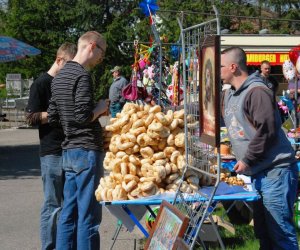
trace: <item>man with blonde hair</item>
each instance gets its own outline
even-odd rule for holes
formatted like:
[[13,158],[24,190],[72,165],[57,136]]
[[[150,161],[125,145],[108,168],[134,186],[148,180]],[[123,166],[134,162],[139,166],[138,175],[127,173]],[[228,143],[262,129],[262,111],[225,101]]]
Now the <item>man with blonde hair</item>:
[[55,61],[49,70],[38,77],[31,86],[29,99],[26,111],[26,119],[28,124],[36,126],[37,125],[39,129],[40,149],[40,154],[41,172],[43,184],[44,200],[41,212],[40,233],[42,249],[55,249],[56,225],[55,219],[56,221],[57,214],[60,209],[62,200],[63,183],[62,164],[62,151],[61,144],[64,138],[64,135],[61,126],[51,127],[48,123],[48,115],[47,110],[51,96],[51,83],[53,79],[63,67],[67,61],[72,60],[74,57],[77,49],[75,44],[67,42],[62,44],[57,51]]
[[76,55],[72,61],[68,62],[65,66],[54,79],[52,85],[52,96],[48,110],[50,123],[57,123],[60,119],[65,135],[65,139],[62,144],[63,152],[63,169],[65,173],[64,196],[64,201],[58,224],[56,247],[57,250],[79,249],[91,249],[95,250],[100,249],[100,239],[98,231],[101,219],[101,205],[96,201],[94,193],[99,183],[100,178],[103,173],[103,144],[101,127],[98,120],[99,116],[108,111],[108,103],[105,101],[100,101],[95,106],[94,102],[93,89],[91,77],[88,71],[103,61],[106,49],[106,42],[100,33],[93,31],[89,31],[82,35],[78,41],[78,50]]

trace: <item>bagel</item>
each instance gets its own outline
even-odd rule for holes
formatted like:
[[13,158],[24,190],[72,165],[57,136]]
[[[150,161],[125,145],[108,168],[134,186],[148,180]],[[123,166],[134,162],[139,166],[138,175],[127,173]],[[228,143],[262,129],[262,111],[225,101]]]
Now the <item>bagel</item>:
[[176,151],[176,148],[168,146],[169,147],[165,147],[164,149],[164,153],[167,158],[170,158],[173,152]]
[[167,143],[170,147],[171,146],[175,145],[175,135],[171,134],[170,134],[167,139]]
[[127,184],[124,180],[122,183],[122,187],[127,193],[131,191],[137,186],[137,182],[134,180],[129,181]]
[[157,105],[154,106],[149,109],[149,113],[156,113],[161,112],[161,106]]
[[146,132],[146,128],[144,126],[142,127],[141,127],[134,129],[131,128],[129,131],[129,132],[137,137],[139,134],[144,133]]
[[139,180],[139,179],[136,175],[128,174],[124,176],[123,179],[126,183],[127,183],[132,180],[135,180],[138,184]]
[[133,121],[132,128],[133,129],[135,129],[139,127],[143,127],[145,124],[144,120],[140,119],[136,120],[134,123]]
[[137,156],[133,155],[130,155],[129,157],[129,161],[136,166],[141,166],[141,164],[140,160]]
[[120,165],[121,171],[122,176],[124,176],[128,174],[128,172],[127,163],[122,162]]
[[127,149],[131,148],[135,145],[134,144],[133,142],[126,142],[122,144],[120,143],[121,144],[117,144],[118,149],[124,151]]
[[184,109],[180,109],[182,110],[178,110],[174,112],[174,118],[177,119],[175,118],[182,119],[184,118]]
[[148,129],[156,132],[162,131],[164,127],[163,127],[162,123],[158,122],[152,122],[148,127]]
[[173,152],[170,158],[171,162],[177,164],[177,159],[180,154],[181,153],[177,150]]
[[178,133],[175,137],[175,145],[178,147],[184,147],[185,143],[185,134],[183,133]]
[[155,114],[155,118],[163,125],[169,125],[169,120],[166,118],[164,113],[160,112],[159,112]]
[[130,162],[128,165],[129,169],[129,173],[133,175],[136,175],[137,171],[137,167],[132,163]]
[[157,152],[159,153],[154,153],[152,157],[152,160],[155,161],[160,159],[164,159],[165,157],[165,156],[164,152]]
[[126,153],[122,151],[118,151],[116,154],[116,158],[118,158],[122,159],[126,154]]
[[144,191],[142,191],[142,195],[145,197],[151,196],[156,194],[156,193],[158,189],[158,188],[155,184],[151,189]]
[[154,153],[153,149],[152,148],[147,146],[147,147],[142,148],[141,147],[140,152],[143,158],[152,158],[152,157]]
[[145,120],[145,126],[147,127],[152,123],[155,116],[153,113],[150,113]]

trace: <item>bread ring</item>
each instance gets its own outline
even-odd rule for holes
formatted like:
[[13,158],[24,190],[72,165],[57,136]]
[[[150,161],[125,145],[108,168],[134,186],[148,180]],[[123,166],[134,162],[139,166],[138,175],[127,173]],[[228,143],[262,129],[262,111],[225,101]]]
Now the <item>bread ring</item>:
[[166,163],[165,165],[166,175],[167,175],[171,174],[172,170],[172,168],[170,164],[171,163]]
[[184,147],[185,143],[185,135],[184,133],[180,133],[176,135],[175,138],[175,145],[178,147]]
[[166,118],[168,122],[167,122],[166,126],[170,125],[174,118],[174,114],[172,110],[168,110],[166,116],[165,114],[165,118]]
[[144,120],[140,119],[139,119],[132,124],[132,129],[135,129],[139,127],[143,127],[145,124]]
[[126,183],[124,180],[122,183],[122,187],[127,193],[133,190],[134,188],[137,184],[138,183],[134,180],[129,181],[126,185]]
[[127,154],[125,153],[127,152],[123,152],[126,154],[122,156],[124,157],[121,158],[121,161],[127,163],[129,162],[129,155]]
[[158,122],[152,122],[148,127],[148,129],[156,132],[162,131],[164,127],[163,127],[162,123]]
[[152,158],[152,157],[154,153],[153,149],[150,147],[145,147],[143,148],[142,149],[141,147],[140,152],[143,158]]
[[122,151],[118,151],[116,154],[116,158],[118,158],[122,159],[122,157],[126,155],[126,153]]
[[168,138],[169,134],[170,136],[170,130],[166,127],[162,127],[164,128],[160,131],[159,132],[160,137],[163,138]]
[[159,112],[155,114],[156,119],[163,125],[167,125],[165,126],[169,125],[169,120],[166,118],[164,113],[160,112]]
[[154,153],[152,157],[152,160],[155,161],[157,160],[166,158],[164,152],[157,152],[159,153]]
[[145,111],[140,111],[136,113],[138,114],[137,115],[139,119],[140,119],[147,114]]
[[177,164],[177,159],[180,154],[181,153],[177,150],[173,152],[170,158],[171,162]]
[[179,170],[183,170],[186,165],[186,163],[185,159],[183,155],[179,155],[177,158],[177,166]]
[[112,193],[113,199],[114,200],[126,200],[127,198],[127,192],[122,188],[121,184],[119,185],[117,185],[115,189],[114,189]]
[[157,175],[161,178],[159,179],[162,179],[166,178],[166,170],[164,166],[158,165],[159,166],[155,166],[155,171],[159,174]]
[[133,150],[133,153],[136,153],[140,151],[140,148],[138,144],[135,144],[132,150]]
[[170,147],[165,147],[164,149],[164,153],[167,158],[170,158],[173,152],[177,150],[173,147],[168,146]]
[[145,120],[145,126],[148,127],[153,121],[155,115],[152,113],[151,112]]
[[140,186],[139,188],[138,186],[134,188],[130,193],[131,196],[138,197],[140,195],[141,191]]
[[115,143],[110,143],[109,148],[110,151],[114,153],[117,153],[119,151],[118,148]]
[[111,172],[110,175],[115,181],[117,183],[121,183],[123,179],[123,177],[121,173],[117,173]]
[[143,110],[147,113],[149,113],[149,111],[151,107],[151,106],[147,104],[145,105],[144,106]]
[[107,201],[107,194],[108,188],[103,188],[101,191],[100,195],[101,199],[101,200],[106,201]]
[[166,177],[165,181],[168,183],[172,183],[174,180],[178,178],[179,174],[177,173],[173,173],[175,174],[172,174]]
[[151,189],[155,186],[153,181],[145,181],[141,186],[141,190],[144,192]]
[[154,166],[159,166],[157,165],[164,166],[165,166],[167,162],[167,159],[165,158],[161,159],[159,159],[154,162],[153,165]]
[[152,165],[153,163],[152,159],[150,158],[145,158],[140,160],[141,164],[141,165],[148,164]]
[[177,173],[178,172],[178,168],[176,164],[174,163],[169,163],[171,167],[172,171],[171,169],[171,173]]
[[130,130],[133,123],[134,122],[130,121],[128,123],[124,125],[121,129],[121,133],[124,134],[128,132]]
[[119,144],[117,146],[119,150],[121,150],[125,151],[126,149],[131,148],[135,145],[134,144],[133,142],[125,142],[127,143]]
[[136,166],[141,166],[141,164],[140,160],[137,156],[133,155],[130,155],[129,157],[129,161]]
[[154,106],[149,109],[149,113],[156,113],[161,112],[161,106],[157,105]]
[[112,193],[112,191],[115,189],[108,189],[106,195],[108,201],[112,201],[113,200]]
[[178,128],[184,128],[184,120],[182,119],[178,119]]
[[119,128],[120,127],[113,124],[112,124],[110,125],[105,126],[105,130],[107,131],[114,132],[118,130]]
[[124,176],[128,174],[128,170],[127,163],[122,162],[120,166],[121,168],[121,172],[122,176]]
[[182,119],[184,118],[184,109],[180,109],[182,110],[175,111],[174,114],[174,118],[177,119],[175,118]]
[[154,182],[156,178],[154,177],[141,177],[140,180],[140,182]]
[[170,134],[167,139],[167,143],[170,147],[171,146],[175,145],[175,136],[172,134]]
[[124,176],[123,179],[126,183],[127,183],[132,180],[134,180],[138,183],[139,182],[139,178],[137,176],[130,174],[128,174]]
[[156,139],[160,139],[160,134],[158,133],[160,132],[154,131],[148,128],[147,133],[148,134],[150,138],[158,140]]
[[101,192],[103,188],[99,185],[97,189],[95,191],[95,196],[97,201],[100,202],[102,200],[101,196]]
[[125,151],[126,154],[129,155],[133,154],[133,148],[127,148]]
[[139,119],[136,113],[132,114],[132,115],[130,119],[130,120],[132,123],[132,124]]
[[126,115],[121,116],[117,122],[118,126],[121,128],[125,125],[130,121],[130,117],[129,114],[124,114]]
[[151,189],[144,191],[142,191],[142,195],[145,197],[152,196],[150,195],[155,195],[158,189],[158,188],[155,184]]
[[164,139],[160,140],[161,141],[157,144],[160,151],[164,151],[164,149],[165,149],[167,145],[167,141],[165,137]]
[[[117,169],[119,168],[121,163],[121,159],[117,158],[110,161],[110,162],[107,170],[114,171],[112,170]],[[116,172],[118,172],[117,170]]]
[[131,142],[135,143],[137,140],[136,136],[130,133],[126,133],[126,138]]
[[137,143],[142,147],[144,147],[148,146],[149,141],[151,141],[151,138],[145,133],[141,133],[143,134],[138,135],[137,139]]
[[174,190],[176,191],[178,187],[179,186],[173,183],[170,183],[172,184],[168,184],[166,187],[166,190],[171,190],[169,189]]
[[129,169],[129,173],[133,175],[136,175],[137,169],[137,168],[134,164],[130,162],[128,165]]
[[144,133],[146,132],[146,128],[144,127],[145,126],[141,127],[134,129],[131,128],[129,132],[137,137],[139,134]]
[[170,123],[169,128],[171,131],[178,127],[179,122],[178,119],[175,119]]
[[131,110],[132,110],[136,111],[137,107],[136,104],[128,102],[127,101],[123,107],[122,112],[126,113],[127,112]]
[[111,123],[109,124],[112,124],[118,120],[118,118],[114,117],[115,118],[110,118],[109,122]]

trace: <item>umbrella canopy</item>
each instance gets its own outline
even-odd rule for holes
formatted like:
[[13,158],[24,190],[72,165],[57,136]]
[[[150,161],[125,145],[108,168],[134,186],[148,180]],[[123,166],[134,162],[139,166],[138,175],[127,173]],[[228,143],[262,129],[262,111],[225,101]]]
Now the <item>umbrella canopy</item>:
[[26,57],[27,56],[31,56],[40,54],[41,52],[40,50],[29,45],[16,39],[9,37],[4,36],[0,36],[0,63],[2,62],[6,62],[15,61]]

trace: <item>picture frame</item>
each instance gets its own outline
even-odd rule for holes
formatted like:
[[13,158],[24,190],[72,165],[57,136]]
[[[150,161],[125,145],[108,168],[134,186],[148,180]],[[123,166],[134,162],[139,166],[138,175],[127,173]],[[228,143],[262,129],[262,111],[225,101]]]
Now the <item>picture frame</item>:
[[188,226],[189,218],[181,213],[178,209],[167,201],[163,201],[160,206],[160,210],[159,211],[144,248],[144,250],[158,250],[156,249],[165,250],[170,249],[174,250],[177,249],[177,244],[179,239],[182,238]]
[[200,51],[199,55],[200,67],[199,74],[200,84],[199,88],[200,92],[199,97],[199,107],[200,141],[204,143],[208,144],[214,147],[219,147],[220,143],[220,35],[212,35],[210,36],[206,36],[204,40],[200,40]]

